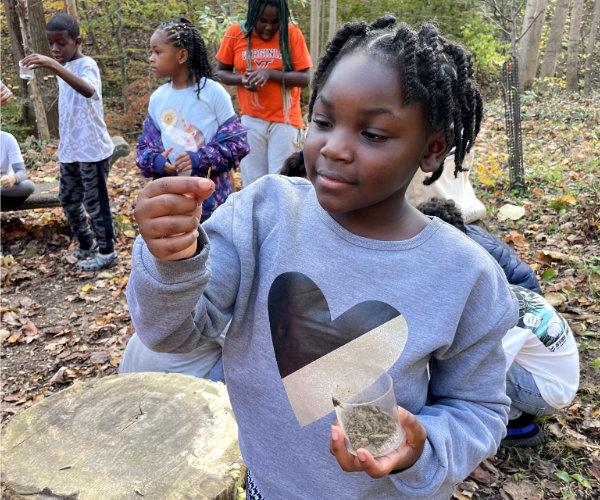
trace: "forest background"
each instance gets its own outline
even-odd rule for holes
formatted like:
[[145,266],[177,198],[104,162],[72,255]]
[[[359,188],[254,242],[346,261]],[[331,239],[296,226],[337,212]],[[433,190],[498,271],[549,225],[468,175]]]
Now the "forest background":
[[[502,65],[512,54],[518,57],[521,89],[532,88],[536,75],[542,76],[536,84],[539,90],[547,92],[571,86],[569,91],[588,93],[598,86],[599,70],[593,71],[593,63],[598,60],[598,25],[600,21],[600,6],[597,0],[431,0],[427,1],[411,0],[289,0],[293,18],[303,32],[315,61],[325,46],[329,34],[345,22],[360,20],[370,21],[387,12],[416,28],[432,20],[446,36],[467,46],[473,52],[477,79],[488,98],[502,96]],[[150,72],[147,60],[149,38],[159,23],[182,15],[196,23],[205,39],[210,55],[214,57],[226,28],[244,17],[247,2],[240,0],[211,1],[169,0],[159,2],[148,0],[72,0],[62,1],[2,0],[1,77],[18,98],[3,113],[3,128],[22,140],[30,134],[47,139],[41,128],[40,107],[35,108],[37,94],[41,95],[51,137],[57,136],[56,79],[51,72],[41,69],[34,85],[18,79],[17,63],[29,50],[49,54],[43,25],[52,14],[65,9],[75,12],[80,21],[84,42],[83,51],[96,59],[101,69],[107,122],[112,131],[134,141],[140,130],[149,96],[157,84]],[[309,93],[306,88],[303,97],[306,102]]]
[[[474,53],[476,75],[485,96],[484,122],[478,140],[471,179],[488,212],[484,222],[491,233],[505,240],[534,269],[546,298],[569,320],[580,351],[581,379],[577,397],[570,407],[539,421],[547,436],[543,447],[500,450],[457,487],[455,499],[600,499],[600,118],[600,0],[369,0],[290,0],[291,11],[314,54],[321,52],[332,28],[353,20],[371,21],[388,11],[414,27],[431,20],[450,38],[468,46]],[[118,265],[101,273],[84,273],[61,263],[57,256],[75,243],[60,208],[2,213],[1,306],[0,346],[2,423],[35,403],[78,382],[115,373],[132,328],[124,295],[130,268],[131,247],[137,232],[132,208],[137,193],[147,181],[139,174],[133,153],[112,166],[109,186],[116,229],[116,248],[121,258]],[[102,72],[106,120],[112,134],[122,135],[133,148],[139,135],[151,92],[159,85],[148,69],[148,40],[159,23],[182,15],[197,23],[213,56],[228,25],[243,18],[247,1],[129,0],[68,0],[64,1],[2,0],[0,74],[15,96],[2,110],[2,128],[18,137],[31,178],[36,182],[56,181],[58,174],[56,126],[56,78],[39,70],[30,84],[18,78],[17,63],[28,47],[47,52],[44,24],[51,15],[64,9],[76,9],[82,29],[85,53],[95,58]],[[522,138],[523,185],[515,187],[509,174],[511,160],[508,145],[505,71],[518,60],[519,89],[511,94],[521,106],[515,122]],[[40,133],[40,116],[33,85],[39,93],[47,123],[48,141]],[[23,44],[19,11],[29,25],[29,39]],[[335,23],[329,12],[335,6]],[[235,89],[229,89],[235,102]]]

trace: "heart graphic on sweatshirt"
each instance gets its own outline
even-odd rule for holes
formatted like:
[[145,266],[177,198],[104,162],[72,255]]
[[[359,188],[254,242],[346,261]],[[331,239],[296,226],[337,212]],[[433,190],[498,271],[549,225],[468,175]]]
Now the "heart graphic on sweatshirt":
[[404,317],[393,306],[377,300],[360,302],[333,319],[326,299],[320,288],[308,277],[302,273],[290,272],[279,275],[271,286],[268,298],[268,307],[273,347],[280,375],[293,410],[301,426],[309,424],[333,411],[332,394],[343,387],[344,397],[349,398],[360,393],[393,365],[400,356],[406,342],[408,330]]

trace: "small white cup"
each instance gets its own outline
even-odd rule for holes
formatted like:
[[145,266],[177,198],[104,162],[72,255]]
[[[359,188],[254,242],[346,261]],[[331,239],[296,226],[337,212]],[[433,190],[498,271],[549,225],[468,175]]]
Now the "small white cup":
[[383,373],[375,382],[361,393],[348,401],[338,402],[335,408],[338,420],[344,432],[346,446],[349,452],[355,455],[358,448],[365,448],[375,457],[384,455],[399,447],[402,443],[405,433],[401,425],[393,387],[393,380],[387,373]]
[[34,70],[30,68],[28,68],[22,65],[22,61],[19,61],[19,75],[21,79],[28,80],[32,80],[34,77]]

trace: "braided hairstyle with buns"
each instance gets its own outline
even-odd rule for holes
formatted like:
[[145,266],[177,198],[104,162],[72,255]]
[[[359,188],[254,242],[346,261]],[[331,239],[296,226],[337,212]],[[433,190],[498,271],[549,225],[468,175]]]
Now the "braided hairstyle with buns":
[[198,98],[205,83],[204,78],[213,78],[213,72],[209,62],[208,55],[203,39],[191,21],[184,18],[178,18],[165,22],[156,29],[165,33],[168,42],[173,43],[175,47],[182,47],[188,50],[188,55],[187,65],[188,73],[188,80],[196,82],[197,88],[196,90]]
[[[315,101],[333,68],[343,56],[357,52],[362,52],[397,70],[400,77],[404,96],[404,106],[415,102],[421,105],[432,133],[444,130],[446,143],[455,147],[455,176],[464,169],[462,165],[465,156],[470,150],[480,129],[483,111],[482,100],[478,86],[473,78],[474,70],[471,54],[464,47],[441,36],[433,25],[425,24],[417,33],[402,22],[396,26],[396,19],[392,16],[383,16],[370,25],[363,22],[346,23],[328,43],[312,79],[308,116],[310,122]],[[441,176],[444,167],[443,163],[424,183],[431,184]]]

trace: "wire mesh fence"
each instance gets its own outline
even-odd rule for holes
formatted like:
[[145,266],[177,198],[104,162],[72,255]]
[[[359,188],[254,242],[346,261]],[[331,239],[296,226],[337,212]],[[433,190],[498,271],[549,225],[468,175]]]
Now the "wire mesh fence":
[[507,142],[509,154],[509,177],[511,187],[524,187],[525,182],[523,158],[520,106],[519,93],[518,68],[518,62],[515,56],[504,62],[503,69],[503,83]]

